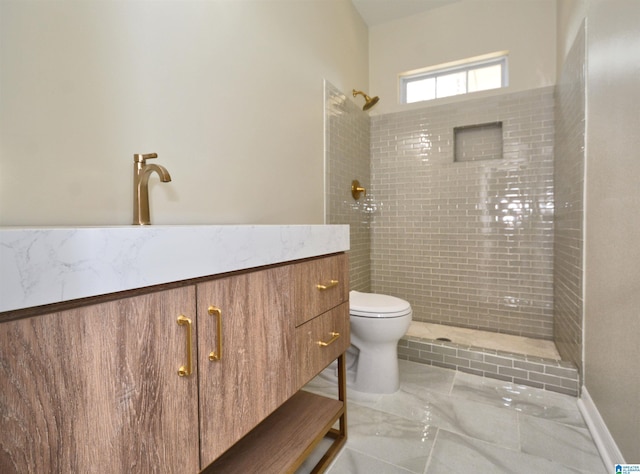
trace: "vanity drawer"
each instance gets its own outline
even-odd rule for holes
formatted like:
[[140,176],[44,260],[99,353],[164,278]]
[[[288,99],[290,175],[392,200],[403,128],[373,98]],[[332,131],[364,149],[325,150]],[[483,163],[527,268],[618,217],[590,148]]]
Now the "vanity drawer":
[[296,351],[297,359],[296,366],[297,374],[296,378],[298,389],[321,371],[347,349],[350,343],[349,303],[346,302],[296,328]]
[[331,309],[348,300],[348,254],[343,253],[326,257],[310,260],[291,266],[291,279],[293,283],[293,296],[292,300],[295,325],[298,326]]

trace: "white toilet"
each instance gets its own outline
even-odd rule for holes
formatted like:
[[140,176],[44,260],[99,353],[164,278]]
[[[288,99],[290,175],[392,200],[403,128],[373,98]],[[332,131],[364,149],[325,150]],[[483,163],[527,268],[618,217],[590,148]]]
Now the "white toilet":
[[357,359],[351,361],[351,373],[349,379],[351,388],[361,392],[386,394],[396,392],[399,387],[399,374],[397,352],[398,341],[406,334],[412,319],[412,310],[410,304],[406,301],[396,297],[379,294],[350,291],[350,307],[351,347],[348,354],[352,357],[357,354]]

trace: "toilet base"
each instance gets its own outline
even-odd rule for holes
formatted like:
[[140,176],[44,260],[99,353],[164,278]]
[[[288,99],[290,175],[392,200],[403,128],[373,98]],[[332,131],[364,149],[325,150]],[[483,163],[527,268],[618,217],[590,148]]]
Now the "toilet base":
[[395,393],[399,388],[400,383],[399,378],[399,370],[397,354],[397,341],[392,343],[384,344],[378,344],[369,350],[360,350],[358,357],[356,372],[351,388],[357,391],[378,394],[388,394]]
[[[361,366],[365,368],[360,373],[359,354],[358,349],[351,345],[346,353],[347,361],[347,368],[346,379],[348,388],[362,393],[383,394],[391,394],[396,392],[399,388],[399,368],[396,349],[394,348],[391,359],[387,353],[380,359],[382,360],[365,362]],[[319,374],[322,378],[331,382],[337,382],[337,365],[335,361]],[[371,367],[377,368],[371,377]]]

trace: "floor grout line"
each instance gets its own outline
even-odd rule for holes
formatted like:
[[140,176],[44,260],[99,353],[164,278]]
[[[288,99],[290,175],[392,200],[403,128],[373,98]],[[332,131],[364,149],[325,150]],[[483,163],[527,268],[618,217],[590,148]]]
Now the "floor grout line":
[[427,461],[424,468],[423,474],[427,474],[434,450],[435,450],[436,444],[438,440],[438,436],[441,432],[441,428],[438,427],[436,433],[435,437],[434,435],[434,440],[427,458]]

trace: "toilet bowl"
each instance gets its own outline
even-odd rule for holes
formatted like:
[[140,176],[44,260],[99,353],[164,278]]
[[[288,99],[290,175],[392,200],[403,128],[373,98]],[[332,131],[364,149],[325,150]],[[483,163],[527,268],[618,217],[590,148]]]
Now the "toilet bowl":
[[350,291],[350,320],[352,348],[349,352],[353,361],[349,378],[351,388],[361,392],[386,394],[396,392],[399,387],[399,376],[397,352],[398,341],[406,334],[412,319],[412,310],[410,304],[406,301],[392,296]]

